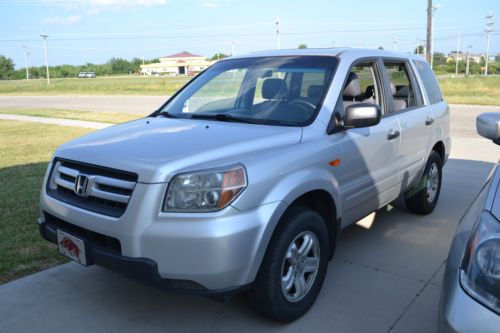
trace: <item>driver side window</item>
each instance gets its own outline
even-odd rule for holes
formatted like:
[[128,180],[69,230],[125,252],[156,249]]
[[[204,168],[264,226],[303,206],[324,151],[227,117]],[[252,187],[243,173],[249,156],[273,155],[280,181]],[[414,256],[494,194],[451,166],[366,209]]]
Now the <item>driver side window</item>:
[[364,62],[356,65],[352,67],[350,72],[348,75],[343,91],[343,100],[344,110],[349,106],[354,104],[365,103],[375,104],[381,106],[380,96],[379,96],[374,64],[373,62]]

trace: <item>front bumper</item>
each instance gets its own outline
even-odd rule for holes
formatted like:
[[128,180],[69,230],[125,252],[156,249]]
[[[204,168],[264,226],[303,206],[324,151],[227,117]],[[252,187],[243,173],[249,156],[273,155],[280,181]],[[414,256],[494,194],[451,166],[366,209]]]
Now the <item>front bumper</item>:
[[210,291],[195,282],[190,281],[167,279],[162,278],[158,273],[157,263],[147,258],[133,258],[120,255],[118,251],[110,249],[109,247],[100,245],[84,237],[72,228],[67,228],[56,225],[50,222],[39,222],[39,230],[41,235],[47,240],[53,243],[57,244],[57,229],[61,229],[68,232],[68,229],[73,229],[70,233],[74,234],[81,238],[85,241],[88,261],[88,265],[94,264],[105,267],[119,273],[147,284],[155,286],[166,290],[178,292],[206,294],[215,294],[231,292],[233,290],[228,290]]
[[253,282],[258,271],[273,229],[286,206],[281,201],[264,205],[245,211],[240,211],[230,206],[220,212],[204,213],[161,213],[161,201],[166,189],[166,184],[137,184],[126,211],[121,217],[117,218],[102,215],[69,205],[50,197],[43,190],[41,196],[41,206],[40,231],[48,241],[54,241],[53,233],[57,227],[49,223],[52,217],[66,223],[70,228],[75,227],[78,231],[68,230],[76,236],[86,239],[86,233],[90,232],[109,238],[116,239],[119,244],[119,253],[115,248],[110,252],[102,249],[102,242],[97,245],[90,245],[91,262],[169,290],[202,293],[218,293],[240,289]]

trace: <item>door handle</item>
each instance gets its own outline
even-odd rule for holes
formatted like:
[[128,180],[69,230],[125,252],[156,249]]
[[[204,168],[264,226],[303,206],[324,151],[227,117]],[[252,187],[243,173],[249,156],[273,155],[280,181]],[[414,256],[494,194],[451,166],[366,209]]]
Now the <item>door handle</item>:
[[400,131],[399,131],[393,129],[389,130],[389,131],[387,135],[387,138],[388,140],[392,140],[398,138],[400,135]]
[[434,119],[429,117],[428,117],[425,122],[425,125],[428,126],[434,123]]

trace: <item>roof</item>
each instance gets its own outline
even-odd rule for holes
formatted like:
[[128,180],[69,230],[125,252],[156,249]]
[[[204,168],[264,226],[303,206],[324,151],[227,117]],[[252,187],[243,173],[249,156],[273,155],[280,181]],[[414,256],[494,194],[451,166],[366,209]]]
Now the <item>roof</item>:
[[164,58],[181,58],[198,57],[205,57],[203,56],[202,56],[190,53],[191,52],[184,52],[186,51],[178,53],[163,57]]
[[228,59],[260,57],[281,56],[336,56],[342,58],[358,58],[375,56],[373,57],[387,57],[402,58],[422,60],[423,58],[418,55],[407,53],[376,49],[360,48],[342,48],[327,48],[305,49],[274,50],[264,51],[260,51],[226,58],[220,61],[224,61]]

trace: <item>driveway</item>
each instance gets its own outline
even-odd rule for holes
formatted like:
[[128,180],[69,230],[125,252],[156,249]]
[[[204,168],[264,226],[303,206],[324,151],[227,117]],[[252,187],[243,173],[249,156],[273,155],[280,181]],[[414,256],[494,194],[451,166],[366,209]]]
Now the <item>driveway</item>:
[[461,131],[455,131],[451,156],[444,170],[443,187],[438,205],[434,213],[426,217],[412,215],[398,204],[383,209],[343,231],[335,258],[330,264],[324,286],[316,303],[304,317],[289,325],[282,325],[271,322],[253,313],[246,304],[242,294],[223,304],[201,297],[172,294],[145,286],[99,267],[83,267],[75,263],[68,263],[0,286],[0,332],[104,331],[109,332],[162,331],[177,332],[277,332],[435,332],[439,296],[444,265],[451,240],[460,217],[474,198],[499,156],[500,149],[490,142],[472,135],[473,116],[464,112],[465,124],[470,124]]

